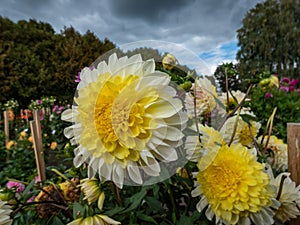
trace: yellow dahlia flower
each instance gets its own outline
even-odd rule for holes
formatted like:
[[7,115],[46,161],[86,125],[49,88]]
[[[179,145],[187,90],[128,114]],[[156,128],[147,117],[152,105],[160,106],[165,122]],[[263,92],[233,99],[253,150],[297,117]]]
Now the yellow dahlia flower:
[[53,141],[52,143],[51,141],[50,148],[51,150],[55,150],[56,149],[58,145],[57,142]]
[[201,117],[205,114],[209,113],[216,107],[216,103],[215,99],[218,95],[217,96],[216,88],[211,82],[208,78],[204,77],[205,78],[200,78],[196,79],[191,89],[191,92],[187,92],[186,95],[185,101],[186,107],[189,117],[194,118],[195,116],[195,110],[194,97],[196,101],[196,113],[197,117]]
[[[196,188],[192,192],[192,196],[201,196],[201,199],[197,205],[197,210],[200,212],[208,206],[205,214],[209,220],[216,216],[216,224],[241,224],[246,225],[252,222],[260,225],[273,224],[273,220],[274,212],[269,208],[273,205],[274,197],[274,191],[271,187],[268,175],[264,170],[264,165],[256,161],[256,156],[249,150],[245,147],[239,144],[233,144],[229,147],[226,143],[218,147],[217,155],[214,151],[208,152],[206,157],[210,163],[205,169],[195,174],[196,180]],[[198,167],[202,168],[201,159],[198,163]]]
[[121,223],[119,222],[114,220],[105,215],[99,214],[98,214],[84,218],[79,218],[67,224],[68,225],[116,225]]
[[[217,106],[217,110],[220,115],[225,115],[228,112],[232,111],[237,105],[241,103],[242,99],[245,97],[245,93],[242,92],[238,90],[236,91],[231,91],[228,96],[229,96],[229,101],[227,101],[227,95],[226,93],[222,93],[219,97],[220,102],[222,105],[223,106],[219,105]],[[241,114],[242,113],[251,111],[250,110],[250,108],[242,108]],[[226,113],[225,107],[227,110],[227,112]],[[250,99],[245,99],[248,100]]]
[[[200,162],[198,163],[199,167],[200,172],[201,171],[208,167],[214,159],[218,152],[220,148],[225,142],[223,138],[221,133],[215,130],[214,128],[200,124],[199,124],[198,128],[199,128],[200,137],[200,141],[198,136],[187,136],[187,140],[185,144],[185,146],[187,150],[187,158],[191,161],[196,162]],[[191,128],[196,131],[195,125]],[[201,144],[200,142],[201,139]]]
[[237,124],[236,133],[235,133],[232,144],[233,143],[239,143],[245,146],[252,147],[253,145],[253,138],[255,138],[261,126],[260,122],[252,121],[250,122],[250,126],[249,128],[249,124],[244,121],[241,117],[233,116],[228,119],[225,123],[221,129],[221,134],[222,132],[224,139],[228,144],[231,139],[232,135],[235,125],[237,119]]
[[16,144],[18,143],[12,140],[11,140],[7,142],[6,145],[6,149],[9,150],[14,146],[18,145]]
[[27,133],[25,131],[21,131],[19,135],[19,140],[23,140],[27,137]]
[[10,218],[10,214],[12,211],[11,207],[8,205],[6,201],[4,201],[0,200],[0,224],[3,225],[8,225],[12,224],[13,220]]
[[[279,139],[275,136],[271,135],[273,136],[270,136],[267,148],[271,150],[273,154],[270,155],[272,156],[268,158],[268,162],[272,167],[274,169],[279,172],[282,172],[287,171],[288,167],[288,148],[287,144],[284,143],[283,140]],[[262,143],[264,147],[267,141],[267,135],[262,142]],[[262,137],[259,137],[258,140],[259,143],[261,143]]]
[[[279,208],[275,211],[275,218],[283,223],[284,223],[289,220],[298,216],[300,216],[300,186],[296,187],[296,183],[292,181],[290,177],[290,173],[280,173],[275,179],[271,179],[271,184],[275,185],[277,189],[277,192],[279,196],[277,198],[281,204]],[[282,188],[281,193],[278,193],[282,179],[284,179]]]
[[86,162],[88,166],[88,177],[92,178],[98,172],[101,179],[113,181],[117,186],[122,187],[124,183],[140,185],[146,180],[147,176],[160,176],[161,163],[170,163],[178,159],[177,148],[182,145],[183,130],[187,121],[187,116],[182,110],[182,102],[177,96],[176,90],[170,86],[170,78],[167,74],[155,70],[155,64],[154,60],[143,61],[140,55],[135,55],[129,58],[125,57],[119,58],[114,54],[109,57],[108,63],[102,60],[95,69],[86,68],[81,71],[81,81],[77,87],[78,95],[72,108],[62,113],[62,119],[75,124],[65,129],[65,136],[71,139],[71,144],[80,144],[75,150],[74,166],[78,167]]

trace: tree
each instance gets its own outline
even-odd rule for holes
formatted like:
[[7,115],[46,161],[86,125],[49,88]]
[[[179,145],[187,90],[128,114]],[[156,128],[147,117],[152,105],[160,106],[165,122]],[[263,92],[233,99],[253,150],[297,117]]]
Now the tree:
[[265,2],[257,4],[255,7],[248,12],[243,20],[243,26],[237,31],[238,35],[238,44],[240,48],[237,54],[237,59],[240,63],[239,70],[240,75],[244,78],[250,78],[254,75],[266,71],[279,74],[282,76],[295,77],[299,77],[300,67],[300,41],[299,37],[300,33],[300,0],[266,0]]
[[228,84],[228,88],[231,90],[238,90],[245,91],[247,88],[248,83],[247,80],[243,80],[241,79],[239,74],[238,71],[239,64],[233,64],[232,62],[230,63],[224,63],[216,68],[214,75],[216,79],[221,90],[221,91],[226,92],[226,75],[227,73]]
[[83,67],[89,66],[102,54],[116,46],[106,38],[103,43],[92,32],[87,31],[83,36],[72,27],[66,28],[57,35],[50,24],[33,20],[26,21],[22,20],[15,23],[6,18],[0,18],[0,102],[6,101],[12,98],[17,99],[22,107],[26,107],[30,102],[31,99],[39,99],[43,96],[54,96],[61,100],[72,101],[76,87],[75,76]]

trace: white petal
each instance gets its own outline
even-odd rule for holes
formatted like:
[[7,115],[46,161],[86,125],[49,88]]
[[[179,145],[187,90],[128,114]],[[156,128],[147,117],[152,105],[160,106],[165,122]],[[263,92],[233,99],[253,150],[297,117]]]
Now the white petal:
[[192,197],[195,197],[200,196],[201,192],[200,194],[200,190],[199,186],[196,186],[195,189],[194,188],[191,192]]
[[173,141],[177,141],[183,138],[184,136],[184,134],[178,129],[174,127],[169,126],[167,127],[163,127],[152,131],[152,134],[159,138],[164,139],[170,140]]
[[124,187],[123,186],[125,174],[125,170],[117,163],[115,162],[113,166],[112,177],[112,179],[116,185],[120,188]]
[[129,161],[127,167],[127,171],[129,176],[131,180],[138,184],[142,184],[142,179],[139,168],[135,162]]
[[170,99],[169,101],[161,100],[156,102],[152,104],[148,107],[146,108],[146,112],[152,116],[154,118],[167,118],[172,116],[179,112],[182,108],[182,102],[178,99]]
[[154,148],[154,152],[158,154],[158,155],[162,157],[160,158],[161,157],[156,157],[160,160],[170,162],[170,161],[174,161],[178,159],[178,157],[177,153],[175,149],[168,146],[159,145],[161,146],[157,146],[155,150]]
[[77,168],[83,164],[85,161],[86,163],[87,158],[89,157],[89,153],[85,151],[82,147],[83,146],[78,146],[74,151],[75,156],[73,160],[74,166]]
[[116,53],[115,53],[111,55],[110,54],[108,61],[108,66],[110,70],[111,71],[113,72],[116,67],[116,65],[118,61],[118,59]]
[[147,74],[152,73],[155,71],[155,64],[154,59],[150,59],[146,61],[145,61],[143,65],[143,74]]
[[162,73],[157,71],[155,72],[150,74],[146,74],[139,82],[140,83],[136,86],[136,90],[140,90],[144,89],[148,87],[154,87],[159,89],[159,87],[165,87],[169,84],[170,80],[170,77],[164,73]]
[[92,178],[95,177],[96,172],[97,172],[93,167],[89,165],[88,168],[88,178]]
[[199,212],[203,212],[202,211],[208,204],[207,198],[206,197],[202,197],[199,202],[198,202],[196,207]]
[[64,129],[64,133],[65,137],[69,139],[75,136],[80,135],[81,129],[81,124],[73,124],[73,125],[68,127]]
[[62,120],[69,122],[74,122],[75,116],[77,113],[77,108],[75,109],[68,109],[62,112],[61,117]]
[[146,173],[151,176],[159,176],[160,172],[160,166],[159,164],[154,157],[147,152],[141,152],[140,157],[141,155],[141,158],[144,163],[142,166],[142,168],[145,172]]
[[183,112],[184,111],[179,111],[179,112],[171,117],[167,118],[164,118],[165,123],[169,125],[182,125],[182,127],[182,128],[186,128],[183,125],[185,125],[188,120],[188,116],[187,113]]
[[104,163],[100,169],[99,170],[99,175],[100,177],[104,177],[106,181],[107,180],[111,180],[112,169],[112,165],[107,163]]
[[119,222],[114,220],[105,215],[99,215],[105,222],[111,225],[116,225],[121,223]]
[[98,75],[100,75],[106,72],[108,72],[108,67],[105,61],[101,61],[97,66]]

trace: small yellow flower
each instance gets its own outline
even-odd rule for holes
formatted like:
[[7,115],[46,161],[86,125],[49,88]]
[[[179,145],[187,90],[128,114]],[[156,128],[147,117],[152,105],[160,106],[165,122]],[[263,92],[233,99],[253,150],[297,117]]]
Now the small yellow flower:
[[15,141],[11,140],[10,141],[6,143],[6,149],[9,150],[14,146],[18,145],[17,144]]
[[[283,172],[287,171],[288,167],[288,148],[287,144],[284,143],[283,140],[277,138],[276,136],[272,135],[271,135],[269,139],[267,149],[270,149],[272,152],[269,158],[268,157],[268,162],[272,167],[274,169],[278,172]],[[267,139],[267,135],[262,142],[262,143],[264,147],[266,143],[268,138]],[[258,140],[259,143],[261,143],[262,139],[262,137],[259,137]]]
[[19,140],[23,140],[27,137],[27,133],[25,131],[21,131],[23,132],[20,132],[19,136]]
[[56,143],[58,142],[53,141],[55,142],[51,142],[50,147],[51,150],[55,150],[56,149],[58,144]]
[[250,121],[250,125],[241,118],[241,117],[237,118],[237,116],[234,116],[229,118],[221,129],[221,133],[222,133],[224,138],[227,143],[231,140],[233,131],[235,126],[236,120],[238,120],[236,130],[236,132],[233,139],[233,143],[240,143],[245,146],[252,147],[253,145],[253,140],[256,136],[261,126],[262,125],[258,122],[254,121]]
[[28,139],[29,142],[33,143],[33,137],[31,135]]

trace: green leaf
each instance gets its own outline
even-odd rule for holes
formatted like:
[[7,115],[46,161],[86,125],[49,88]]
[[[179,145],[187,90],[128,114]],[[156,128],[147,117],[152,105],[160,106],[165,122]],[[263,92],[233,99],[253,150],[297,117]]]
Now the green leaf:
[[58,216],[56,216],[53,218],[52,225],[64,225],[64,224]]
[[156,211],[158,211],[163,210],[162,205],[161,207],[162,203],[160,201],[155,198],[150,196],[146,196],[145,199],[149,207],[150,207]]
[[139,206],[140,206],[141,201],[143,200],[147,193],[147,189],[146,188],[142,188],[139,192],[129,198],[128,197],[128,202],[126,203],[130,206],[128,208],[123,211],[123,213],[126,213],[131,211],[135,209]]
[[123,211],[125,208],[123,207],[114,207],[114,208],[110,210],[105,212],[105,214],[109,216],[110,217],[114,216],[114,215],[119,213]]
[[85,207],[79,203],[78,202],[74,202],[76,203],[73,203],[73,218],[77,218],[78,216],[78,214],[83,215],[84,215],[85,209]]
[[149,222],[154,224],[158,224],[153,218],[140,212],[137,212],[136,216],[140,219],[146,222]]

